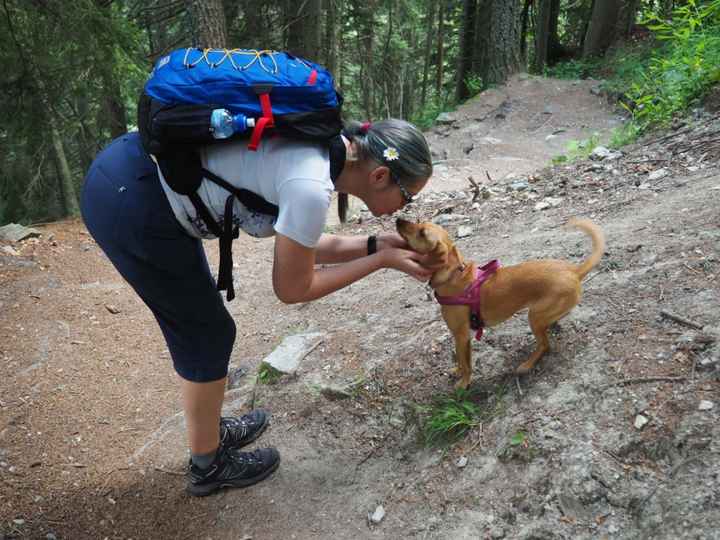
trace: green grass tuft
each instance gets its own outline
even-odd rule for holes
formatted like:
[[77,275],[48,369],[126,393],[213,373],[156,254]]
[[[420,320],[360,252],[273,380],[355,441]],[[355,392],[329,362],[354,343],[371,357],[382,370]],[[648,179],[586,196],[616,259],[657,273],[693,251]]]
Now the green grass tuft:
[[421,423],[421,433],[424,444],[429,447],[442,447],[451,445],[463,438],[472,428],[481,424],[500,414],[502,410],[502,399],[506,391],[506,386],[497,386],[491,394],[480,395],[472,391],[466,390],[457,390],[450,394],[435,398],[430,406],[420,406],[419,410],[422,416]]
[[258,373],[257,378],[259,383],[264,384],[273,384],[279,380],[282,377],[283,373],[279,371],[267,363],[262,362],[258,369]]

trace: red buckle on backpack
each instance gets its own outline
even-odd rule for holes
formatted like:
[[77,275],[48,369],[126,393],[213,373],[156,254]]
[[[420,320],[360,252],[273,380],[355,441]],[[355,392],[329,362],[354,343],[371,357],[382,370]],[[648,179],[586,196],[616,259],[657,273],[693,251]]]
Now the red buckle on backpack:
[[254,128],[248,148],[250,151],[256,151],[260,143],[260,140],[265,129],[274,127],[274,121],[269,93],[264,93],[259,95],[259,97],[263,113],[262,117],[258,119]]
[[308,86],[309,85],[315,85],[317,80],[318,74],[317,70],[313,69],[307,81]]

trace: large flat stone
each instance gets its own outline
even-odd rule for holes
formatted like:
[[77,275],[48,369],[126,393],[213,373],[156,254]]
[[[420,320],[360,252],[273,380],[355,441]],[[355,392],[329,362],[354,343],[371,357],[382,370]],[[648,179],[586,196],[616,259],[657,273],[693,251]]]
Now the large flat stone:
[[286,337],[278,347],[264,359],[264,363],[283,373],[294,373],[297,369],[302,359],[317,346],[323,339],[326,334],[314,332],[294,335]]
[[0,240],[15,242],[21,241],[31,237],[37,237],[41,235],[41,232],[36,229],[25,227],[15,223],[11,223],[0,228]]

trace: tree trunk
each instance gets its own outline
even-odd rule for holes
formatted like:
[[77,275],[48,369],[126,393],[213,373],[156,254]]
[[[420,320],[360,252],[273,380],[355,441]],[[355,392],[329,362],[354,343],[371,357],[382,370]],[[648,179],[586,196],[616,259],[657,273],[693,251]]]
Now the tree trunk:
[[[346,70],[344,68],[345,63],[344,59],[347,53],[351,55],[346,46],[341,47],[337,46],[337,68],[336,79],[341,90],[344,89],[345,77]],[[337,35],[337,43],[344,43],[344,25],[340,23]],[[343,5],[335,5],[338,9],[338,20],[343,21],[347,12]]]
[[325,64],[328,70],[336,77],[338,73],[338,49],[337,26],[337,11],[336,0],[326,0],[326,21],[324,49],[326,52]]
[[[113,70],[116,63],[114,56],[114,45],[113,41],[102,40],[103,56],[107,57],[107,61],[100,69],[100,75],[102,79],[102,97],[103,111],[99,125],[106,127],[110,130],[111,138],[114,139],[127,132],[127,114],[122,96],[120,81]],[[95,4],[102,14],[109,19],[112,15],[111,11],[111,4],[100,0],[95,0]]]
[[621,9],[623,4],[623,0],[595,0],[586,36],[584,41],[583,54],[584,57],[596,56],[603,54],[614,42],[617,36],[617,28]]
[[442,104],[443,100],[442,90],[444,70],[444,28],[445,6],[445,0],[439,0],[437,36],[437,55],[436,78],[436,100],[438,104]]
[[267,26],[262,11],[257,4],[257,0],[246,0],[243,2],[241,31],[237,33],[236,38],[231,45],[241,48],[252,49],[263,48],[267,46],[266,43],[268,32]]
[[374,17],[376,2],[374,0],[355,6],[355,15],[358,32],[358,57],[360,61],[360,84],[362,107],[363,111],[369,120],[373,114],[373,105],[374,99],[373,86],[374,34],[374,30],[375,26]]
[[110,130],[111,138],[114,139],[127,132],[127,114],[123,101],[119,84],[116,77],[108,71],[113,66],[109,66],[102,70],[103,88],[103,94],[102,98],[104,113],[100,120],[102,125],[104,124]]
[[478,73],[485,85],[500,84],[504,83],[509,76],[517,72],[521,67],[519,38],[520,32],[520,17],[522,5],[514,0],[484,0],[481,5],[478,29],[478,49],[476,53],[478,60]]
[[386,102],[386,116],[390,117],[395,116],[396,106],[398,95],[396,76],[396,60],[393,56],[390,50],[390,45],[394,30],[394,8],[395,0],[389,0],[387,4],[388,6],[387,31],[380,64],[380,75],[379,79],[383,79],[384,96],[380,99]]
[[321,10],[322,4],[321,0],[306,0],[299,2],[288,0],[286,7],[286,16],[288,28],[287,49],[294,54],[317,62],[320,51],[321,39]]
[[46,121],[52,143],[53,155],[58,173],[58,183],[62,196],[63,208],[65,215],[74,217],[80,214],[79,206],[75,188],[63,145],[62,138],[54,120],[54,115],[48,114]]
[[463,15],[459,59],[458,76],[456,90],[456,97],[457,101],[462,101],[470,97],[470,90],[467,83],[468,76],[471,76],[474,56],[474,52],[476,25],[477,0],[464,0],[463,5]]
[[616,32],[616,39],[627,39],[631,34],[636,18],[639,5],[639,0],[624,0],[621,7]]
[[533,0],[524,0],[524,4],[521,16],[521,21],[520,44],[519,43],[520,50],[520,55],[522,63],[526,65],[527,63],[527,30],[529,26],[529,20],[530,8],[533,3]]
[[226,23],[222,0],[186,0],[187,4],[187,8],[191,18],[191,23],[193,31],[193,45],[205,48],[225,48],[227,45]]
[[535,53],[533,65],[533,71],[536,73],[542,73],[547,64],[550,37],[551,17],[551,8],[552,0],[539,0],[535,5],[536,13],[535,36]]
[[38,89],[38,97],[41,105],[47,132],[50,134],[52,152],[57,171],[58,184],[58,188],[62,195],[63,212],[67,216],[78,216],[80,212],[77,196],[72,176],[63,144],[63,140],[56,123],[57,116],[50,104],[47,88],[41,76],[35,76],[33,72],[34,80]]
[[424,110],[426,102],[431,56],[432,48],[432,29],[437,0],[429,0],[428,5],[428,11],[426,15],[425,42],[423,75],[420,105],[421,110]]
[[403,99],[400,110],[401,118],[407,119],[412,118],[415,109],[417,84],[416,83],[418,78],[415,69],[417,63],[412,60],[412,52],[417,51],[419,44],[417,29],[413,26],[409,32],[408,40],[409,46],[409,53],[405,53],[405,59],[403,63]]
[[562,45],[560,41],[558,28],[561,9],[560,0],[552,0],[550,10],[549,32],[547,62],[548,65],[553,65],[562,60],[570,58],[573,55],[570,49]]
[[307,0],[306,8],[307,16],[305,25],[306,31],[306,57],[317,62],[320,56],[322,41],[322,0]]

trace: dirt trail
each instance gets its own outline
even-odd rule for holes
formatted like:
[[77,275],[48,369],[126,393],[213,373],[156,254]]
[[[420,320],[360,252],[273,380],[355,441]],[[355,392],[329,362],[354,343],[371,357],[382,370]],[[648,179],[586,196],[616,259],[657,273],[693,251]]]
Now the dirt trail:
[[[618,118],[590,90],[596,83],[553,81],[519,76],[506,87],[484,94],[453,113],[454,122],[432,129],[428,140],[441,163],[431,190],[408,213],[415,219],[438,219],[456,236],[461,226],[471,233],[457,241],[462,252],[478,262],[497,257],[506,265],[531,257],[583,258],[589,248],[586,238],[560,227],[570,215],[589,216],[605,229],[609,246],[599,268],[589,276],[583,301],[560,325],[551,339],[555,349],[532,375],[516,380],[510,373],[534,345],[524,316],[518,315],[473,344],[476,363],[472,399],[491,414],[458,443],[444,450],[426,449],[418,443],[418,408],[451,391],[452,340],[422,284],[386,270],[329,297],[308,305],[284,306],[273,296],[271,282],[272,242],[242,237],[236,246],[238,298],[228,306],[238,322],[238,341],[231,368],[247,370],[227,396],[226,410],[239,413],[252,403],[272,409],[274,423],[260,442],[278,446],[284,462],[273,478],[252,488],[197,500],[185,496],[182,472],[187,460],[176,381],[164,343],[149,312],[114,271],[79,222],[43,226],[43,236],[0,251],[0,352],[4,376],[0,382],[0,538],[316,539],[401,538],[436,539],[719,538],[720,390],[718,380],[720,177],[712,147],[687,143],[681,129],[659,143],[630,148],[622,158],[543,169],[567,144],[613,128]],[[309,331],[323,333],[322,343],[303,359],[297,373],[270,385],[254,383],[257,365],[287,336]],[[363,217],[337,230],[360,234],[392,227],[392,221]],[[493,179],[478,202],[467,191],[467,175],[484,180],[486,169]],[[660,317],[662,309],[704,326],[702,332]],[[368,524],[368,517],[381,504],[386,512],[380,524]],[[325,391],[328,386],[352,389],[344,399]],[[214,241],[206,246],[214,265],[218,260]],[[634,427],[640,415],[649,421],[641,429]]]

